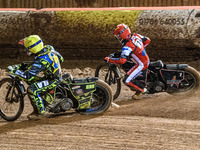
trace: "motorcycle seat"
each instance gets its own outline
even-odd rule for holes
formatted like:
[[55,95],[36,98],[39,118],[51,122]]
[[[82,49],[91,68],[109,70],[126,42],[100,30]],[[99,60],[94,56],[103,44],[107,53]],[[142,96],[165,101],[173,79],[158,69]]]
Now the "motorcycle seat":
[[163,62],[160,60],[154,62],[150,62],[149,67],[150,67],[158,69],[165,67],[164,66]]
[[166,64],[166,69],[178,70],[182,70],[188,67],[188,64]]
[[99,79],[96,77],[89,77],[87,78],[74,78],[73,83],[84,83],[95,82]]

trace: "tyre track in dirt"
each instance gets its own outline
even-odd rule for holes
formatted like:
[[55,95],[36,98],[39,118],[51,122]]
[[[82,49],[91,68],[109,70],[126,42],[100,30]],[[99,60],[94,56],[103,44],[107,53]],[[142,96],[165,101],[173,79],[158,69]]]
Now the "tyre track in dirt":
[[114,108],[110,108],[107,112],[101,115],[95,115],[83,116],[72,111],[66,114],[56,115],[48,114],[49,117],[39,121],[28,121],[26,117],[32,110],[27,97],[25,99],[25,109],[21,117],[16,122],[6,122],[0,118],[0,139],[0,150],[33,150],[37,149],[58,150],[64,150],[68,149],[73,150],[85,149],[90,150],[100,150],[104,149],[119,150],[148,150],[200,150],[200,109],[199,91],[193,95],[183,96],[173,96],[166,93],[161,93],[150,95],[145,95],[142,100],[134,101],[130,99],[132,92],[124,87],[123,88],[122,92],[116,103],[120,105],[119,109]]
[[[199,131],[200,123],[196,121],[191,121],[170,119],[156,118],[137,116],[100,116],[93,118],[83,118],[86,120],[82,120],[55,124],[51,121],[47,123],[38,122],[32,126],[25,129],[23,128],[12,130],[3,134],[1,134],[1,138],[6,140],[1,140],[0,144],[2,149],[62,149],[131,149],[196,149],[200,149],[199,140]],[[66,119],[64,116],[62,119]]]
[[[0,136],[2,140],[0,142],[1,149],[5,150],[12,149],[64,149],[102,149],[147,149],[174,149],[179,150],[192,149],[196,150],[200,148],[200,122],[197,113],[193,114],[184,115],[193,110],[193,107],[197,107],[197,103],[199,106],[198,97],[194,96],[189,98],[184,97],[184,99],[175,97],[164,93],[161,94],[157,94],[145,97],[143,100],[134,101],[128,100],[120,101],[116,102],[122,106],[118,109],[111,108],[107,113],[102,115],[84,116],[72,112],[68,114],[59,116],[53,115],[49,115],[50,118],[48,118],[38,121],[27,121],[25,113],[18,121],[9,123],[2,120],[0,122]],[[178,105],[188,100],[192,100],[186,110],[184,105]]]

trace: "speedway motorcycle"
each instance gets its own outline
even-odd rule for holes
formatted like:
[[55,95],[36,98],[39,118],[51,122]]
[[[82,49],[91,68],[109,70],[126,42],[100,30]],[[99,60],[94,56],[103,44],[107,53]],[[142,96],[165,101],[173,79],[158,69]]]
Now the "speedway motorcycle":
[[[66,112],[72,109],[79,113],[84,115],[93,114],[99,114],[105,112],[110,106],[112,102],[113,98],[111,89],[108,84],[102,81],[95,77],[89,78],[73,78],[71,74],[67,73],[62,76],[62,80],[60,84],[52,90],[41,93],[41,97],[42,97],[44,101],[44,105],[47,111],[51,113],[59,113]],[[21,115],[24,109],[24,98],[27,93],[24,83],[22,80],[12,74],[8,74],[8,77],[4,78],[0,81],[0,87],[1,91],[0,100],[0,116],[7,121],[13,121],[18,119]],[[9,69],[10,71],[13,69],[10,65]]]
[[[199,85],[200,77],[199,72],[195,69],[187,64],[164,64],[161,60],[157,60],[159,61],[151,62],[150,64],[147,70],[147,71],[141,73],[143,74],[145,73],[146,78],[142,80],[146,83],[145,84],[146,94],[151,94],[159,92],[164,92],[162,91],[172,94],[183,94],[195,92],[198,88],[200,84]],[[132,61],[127,61],[125,64],[121,65],[112,64],[104,61],[104,63],[99,64],[96,69],[95,72],[95,77],[97,77],[103,80],[111,86],[113,93],[113,99],[115,100],[119,95],[121,91],[121,81],[123,77],[123,71],[125,75],[125,73],[135,65]],[[116,51],[116,52],[109,55],[108,57],[112,57],[116,58],[120,57],[121,53],[121,51]],[[141,79],[140,75],[138,77],[133,80],[141,80]]]

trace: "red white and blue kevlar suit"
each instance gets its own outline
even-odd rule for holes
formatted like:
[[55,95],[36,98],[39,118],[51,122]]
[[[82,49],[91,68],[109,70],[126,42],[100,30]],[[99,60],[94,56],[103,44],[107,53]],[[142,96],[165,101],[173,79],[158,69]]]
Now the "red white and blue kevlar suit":
[[127,40],[122,41],[123,49],[122,47],[122,52],[120,58],[112,58],[108,59],[108,62],[122,65],[126,63],[127,61],[128,56],[131,62],[132,61],[135,65],[129,70],[125,76],[124,81],[124,83],[128,86],[138,90],[142,92],[144,92],[144,86],[137,82],[133,82],[135,78],[142,74],[142,71],[147,69],[149,65],[149,58],[145,50],[145,47],[150,43],[150,39],[141,35],[135,33]]

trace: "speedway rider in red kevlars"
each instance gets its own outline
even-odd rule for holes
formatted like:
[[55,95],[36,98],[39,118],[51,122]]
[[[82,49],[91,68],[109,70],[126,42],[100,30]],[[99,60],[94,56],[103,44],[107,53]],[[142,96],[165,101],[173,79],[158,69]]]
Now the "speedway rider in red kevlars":
[[[113,30],[113,34],[119,39],[123,46],[122,51],[120,58],[113,58],[105,57],[105,60],[110,63],[122,65],[126,63],[128,58],[131,61],[135,64],[126,74],[123,80],[124,83],[132,89],[136,91],[134,95],[131,97],[134,99],[140,99],[144,90],[145,86],[144,81],[146,77],[146,69],[148,68],[149,64],[149,58],[145,50],[145,47],[150,43],[150,39],[149,38],[135,33],[131,35],[131,32],[128,26],[124,24],[120,24]],[[133,80],[136,78],[143,75],[144,76],[145,76],[143,81]]]

